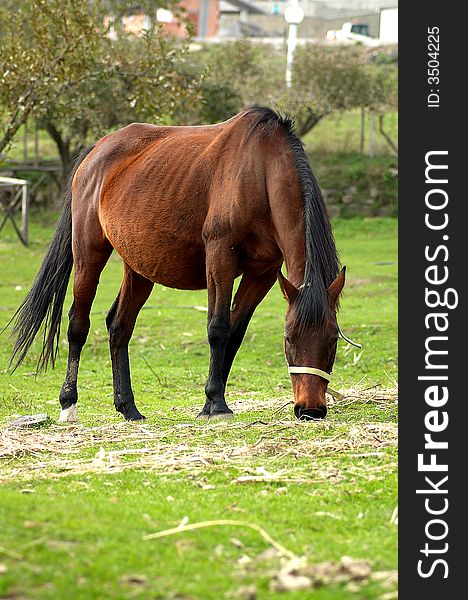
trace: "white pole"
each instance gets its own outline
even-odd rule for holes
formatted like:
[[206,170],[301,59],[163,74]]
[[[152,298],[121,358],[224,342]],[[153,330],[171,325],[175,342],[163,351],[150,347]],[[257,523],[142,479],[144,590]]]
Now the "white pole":
[[295,51],[297,44],[297,38],[298,24],[302,22],[304,15],[303,11],[299,5],[299,0],[291,0],[285,10],[285,19],[289,26],[287,49],[286,80],[286,86],[290,89],[292,82],[292,69]]
[[287,48],[287,55],[286,78],[286,85],[289,89],[292,84],[292,68],[297,41],[297,30],[298,26],[295,24],[290,24],[289,27],[288,43]]

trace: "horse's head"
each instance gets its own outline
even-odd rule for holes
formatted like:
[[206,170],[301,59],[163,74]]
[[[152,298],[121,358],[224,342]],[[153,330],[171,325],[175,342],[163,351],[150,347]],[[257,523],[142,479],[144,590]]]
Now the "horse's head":
[[279,282],[284,295],[288,303],[285,325],[285,354],[290,370],[294,394],[294,412],[297,418],[325,418],[327,411],[325,392],[328,384],[327,376],[331,374],[335,358],[339,331],[336,314],[339,298],[345,283],[345,267],[327,289],[328,305],[323,321],[319,326],[313,324],[305,325],[297,319],[295,302],[299,294],[299,290],[279,273]]

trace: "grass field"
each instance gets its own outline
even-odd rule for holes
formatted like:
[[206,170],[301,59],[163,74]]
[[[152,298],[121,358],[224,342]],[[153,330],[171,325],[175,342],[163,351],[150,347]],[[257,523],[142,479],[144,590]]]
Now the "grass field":
[[[102,277],[93,310],[90,336],[83,354],[80,376],[79,425],[57,425],[58,398],[66,357],[66,340],[56,370],[33,377],[39,344],[13,376],[6,373],[11,342],[4,333],[0,341],[0,598],[58,599],[123,598],[206,599],[232,598],[337,599],[396,598],[397,530],[393,516],[397,501],[396,459],[397,292],[396,221],[391,219],[348,219],[333,222],[342,263],[348,265],[348,279],[340,316],[341,329],[364,345],[362,353],[340,342],[332,387],[341,391],[344,398],[329,398],[329,415],[324,422],[299,423],[292,418],[291,389],[282,349],[284,301],[276,285],[258,309],[237,358],[229,384],[227,400],[237,417],[233,422],[202,423],[193,419],[202,405],[208,358],[205,325],[206,292],[177,292],[157,285],[139,319],[130,348],[134,389],[138,406],[148,418],[143,424],[125,424],[113,410],[110,362],[104,318],[120,286],[121,264],[113,255]],[[52,233],[51,216],[34,216],[29,249],[23,249],[6,227],[0,237],[0,327],[4,326],[31,284]],[[47,412],[50,418],[46,425],[36,430],[13,430],[5,426],[15,415]],[[239,521],[244,524],[214,525],[189,531],[184,526],[219,519]],[[144,536],[181,525],[179,532],[152,540]],[[262,527],[273,539],[266,539],[253,527]]]
[[[335,114],[320,121],[304,138],[309,152],[319,154],[351,154],[360,152],[361,140],[361,115],[360,110],[356,109]],[[389,147],[384,138],[379,131],[377,119],[375,119],[372,133],[370,115],[366,114],[365,118],[364,141],[364,151],[367,155],[373,150],[374,156],[386,156],[391,154]],[[385,130],[396,145],[398,141],[398,113],[394,112],[385,116]]]

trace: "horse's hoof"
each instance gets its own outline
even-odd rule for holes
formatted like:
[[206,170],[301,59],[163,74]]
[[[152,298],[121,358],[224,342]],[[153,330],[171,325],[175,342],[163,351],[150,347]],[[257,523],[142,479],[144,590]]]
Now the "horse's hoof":
[[209,420],[229,420],[234,419],[234,413],[231,411],[227,412],[212,412],[209,416]]
[[124,408],[118,411],[123,414],[123,415],[127,421],[134,421],[143,420],[147,418],[139,412],[137,408],[134,406],[129,408]]
[[137,412],[133,413],[132,414],[125,417],[127,421],[134,421],[145,420],[146,418],[147,417],[138,412],[140,411],[135,411]]
[[61,410],[58,422],[63,423],[77,422],[78,420],[78,416],[76,406],[76,404],[72,404],[69,408]]
[[208,420],[210,416],[209,414],[204,412],[205,411],[201,411],[196,417],[196,419],[204,420]]

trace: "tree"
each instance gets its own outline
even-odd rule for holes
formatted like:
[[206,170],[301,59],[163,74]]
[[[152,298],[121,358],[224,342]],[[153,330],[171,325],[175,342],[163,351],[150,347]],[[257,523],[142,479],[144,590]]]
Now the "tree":
[[282,53],[272,48],[252,43],[243,39],[232,42],[213,46],[205,49],[201,52],[191,57],[193,71],[203,75],[200,86],[201,100],[198,110],[198,119],[202,122],[211,123],[225,120],[251,104],[273,104],[272,99],[277,90],[284,86],[284,65],[285,58]]
[[40,126],[47,131],[56,144],[61,158],[63,177],[67,177],[74,158],[81,148],[114,129],[135,121],[147,121],[157,124],[180,122],[186,104],[193,104],[197,99],[197,81],[184,73],[183,68],[188,46],[186,41],[176,41],[165,35],[158,26],[153,26],[140,37],[122,34],[115,40],[103,39],[101,51],[92,74],[77,85],[64,88],[62,94],[49,102],[39,121]]
[[303,136],[324,118],[333,113],[358,108],[371,110],[375,107],[383,105],[388,89],[385,83],[385,75],[382,69],[370,63],[366,49],[359,47],[330,47],[318,45],[308,45],[297,50],[293,66],[293,87],[291,92],[287,94],[283,102],[289,106],[296,118],[298,133]]
[[[177,113],[183,113],[183,102],[192,102],[196,96],[197,85],[183,71],[185,56],[188,50],[188,41],[177,41],[164,34],[161,28],[153,23],[141,36],[127,34],[119,24],[119,17],[129,12],[130,0],[109,0],[105,2],[76,2],[72,0],[21,0],[18,14],[9,22],[9,13],[3,12],[1,16],[2,31],[0,69],[5,70],[0,85],[1,126],[0,151],[8,146],[20,126],[29,118],[34,118],[49,134],[56,144],[62,163],[62,180],[66,179],[76,154],[83,146],[112,129],[136,120],[149,120],[153,122],[171,122]],[[118,39],[111,39],[108,33],[113,16]],[[147,0],[154,8],[157,3]]]
[[94,70],[96,53],[102,33],[98,26],[95,11],[90,3],[71,0],[23,0],[12,11],[7,3],[0,11],[0,152],[8,147],[19,128],[31,117],[38,117],[44,114],[49,101],[61,94],[66,87],[70,88],[83,81]]
[[385,115],[389,112],[398,110],[398,77],[396,68],[391,65],[384,67],[379,70],[380,84],[383,88],[383,93],[377,98],[372,107],[373,112],[378,116],[379,127],[379,131],[383,137],[392,152],[397,156],[398,150],[397,142],[391,138],[390,134],[385,130]]
[[298,134],[303,136],[319,123],[322,119],[334,113],[355,108],[360,108],[373,111],[380,115],[389,108],[390,98],[395,97],[395,69],[390,65],[374,65],[367,49],[360,47],[332,47],[320,45],[309,45],[297,49],[293,66],[292,88],[288,89],[285,84],[285,73],[286,57],[284,51],[252,44],[245,39],[207,49],[198,58],[198,62],[207,64],[207,70],[201,86],[203,99],[200,109],[200,120],[207,122],[219,121],[229,117],[250,104],[266,104],[282,112],[287,112],[294,117]]

